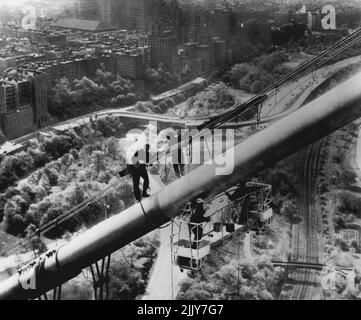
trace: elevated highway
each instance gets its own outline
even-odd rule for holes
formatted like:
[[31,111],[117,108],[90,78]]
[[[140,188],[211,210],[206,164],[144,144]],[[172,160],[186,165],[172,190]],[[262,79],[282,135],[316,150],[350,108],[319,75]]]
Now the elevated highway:
[[[301,107],[312,92],[339,71],[347,67],[361,65],[361,56],[357,56],[339,62],[330,66],[323,67],[302,77],[295,82],[288,85],[280,89],[276,96],[270,98],[264,102],[260,119],[240,122],[232,121],[223,124],[221,128],[237,128],[260,124],[268,123],[279,119],[285,116]],[[122,118],[136,119],[148,121],[157,121],[181,126],[196,127],[209,120],[209,117],[182,118],[172,116],[130,111],[131,107],[124,108],[112,108],[94,112],[58,123],[41,129],[35,132],[10,141],[3,145],[2,149],[0,145],[0,158],[6,154],[15,152],[22,149],[24,144],[35,137],[39,134],[51,131],[64,131],[88,124],[91,117],[104,117],[113,115]],[[230,92],[238,102],[236,90],[230,90]]]

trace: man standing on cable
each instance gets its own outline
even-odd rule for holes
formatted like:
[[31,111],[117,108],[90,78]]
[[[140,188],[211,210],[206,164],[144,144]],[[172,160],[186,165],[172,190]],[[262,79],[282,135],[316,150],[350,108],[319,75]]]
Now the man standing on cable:
[[[147,168],[150,164],[149,165],[150,159],[150,145],[146,144],[143,148],[137,150],[133,155],[130,162],[127,164],[129,173],[132,175],[133,181],[134,191],[134,195],[137,201],[141,201],[141,199],[146,198],[150,196],[148,193],[149,187],[149,178]],[[140,178],[144,179],[143,180],[143,187],[142,198],[141,197],[141,193],[139,185],[140,183]]]

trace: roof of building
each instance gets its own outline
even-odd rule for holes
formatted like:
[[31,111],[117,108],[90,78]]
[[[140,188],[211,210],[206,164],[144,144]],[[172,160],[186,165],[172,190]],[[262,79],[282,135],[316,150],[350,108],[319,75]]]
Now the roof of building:
[[57,27],[70,29],[74,29],[95,32],[100,31],[110,30],[115,29],[99,21],[95,20],[85,20],[69,18],[62,18],[52,26]]

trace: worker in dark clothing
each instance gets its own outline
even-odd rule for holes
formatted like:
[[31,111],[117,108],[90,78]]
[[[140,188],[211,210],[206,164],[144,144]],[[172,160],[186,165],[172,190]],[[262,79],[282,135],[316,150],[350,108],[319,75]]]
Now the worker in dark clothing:
[[247,194],[247,188],[245,183],[240,183],[237,187],[237,189],[232,192],[226,191],[225,193],[230,201],[234,201],[242,197]]
[[210,219],[204,216],[206,211],[204,207],[204,203],[203,199],[199,198],[196,203],[195,207],[191,215],[190,220],[190,225],[189,223],[190,230],[194,235],[194,240],[192,244],[192,249],[197,249],[199,248],[199,244],[203,236],[203,227],[202,222],[206,222]]
[[148,191],[149,187],[149,178],[147,170],[150,160],[150,145],[147,143],[145,147],[135,152],[132,158],[131,164],[128,164],[128,172],[132,175],[133,181],[134,191],[134,195],[137,201],[141,201],[141,194],[139,186],[140,178],[144,179],[143,180],[143,188],[142,197],[145,198],[149,197]]
[[172,163],[175,174],[177,178],[181,178],[184,174],[184,159],[181,141],[182,143],[180,131],[176,132],[178,133],[174,137],[170,137],[168,136],[167,138],[169,142],[169,152],[171,156]]
[[225,193],[229,200],[229,201],[233,202],[233,211],[232,215],[231,220],[236,221],[237,224],[242,224],[242,215],[247,211],[243,210],[242,202],[240,202],[241,197],[246,197],[243,203],[248,201],[246,184],[243,182],[238,185],[236,190],[232,191],[231,192],[227,191]]

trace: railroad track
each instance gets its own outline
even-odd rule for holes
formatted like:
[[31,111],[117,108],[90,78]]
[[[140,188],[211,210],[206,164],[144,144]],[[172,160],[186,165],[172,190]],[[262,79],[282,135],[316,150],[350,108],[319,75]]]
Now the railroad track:
[[[293,262],[310,263],[319,263],[319,259],[318,216],[315,209],[315,188],[316,182],[320,168],[320,164],[321,152],[323,144],[322,139],[309,147],[306,154],[302,170],[300,176],[299,196],[298,203],[299,212],[298,217],[302,222],[292,225],[292,253],[289,260]],[[314,298],[318,291],[317,286],[319,272],[315,270],[300,268],[294,268],[287,274],[292,283],[292,290],[282,293],[280,298],[290,300],[310,300]]]

